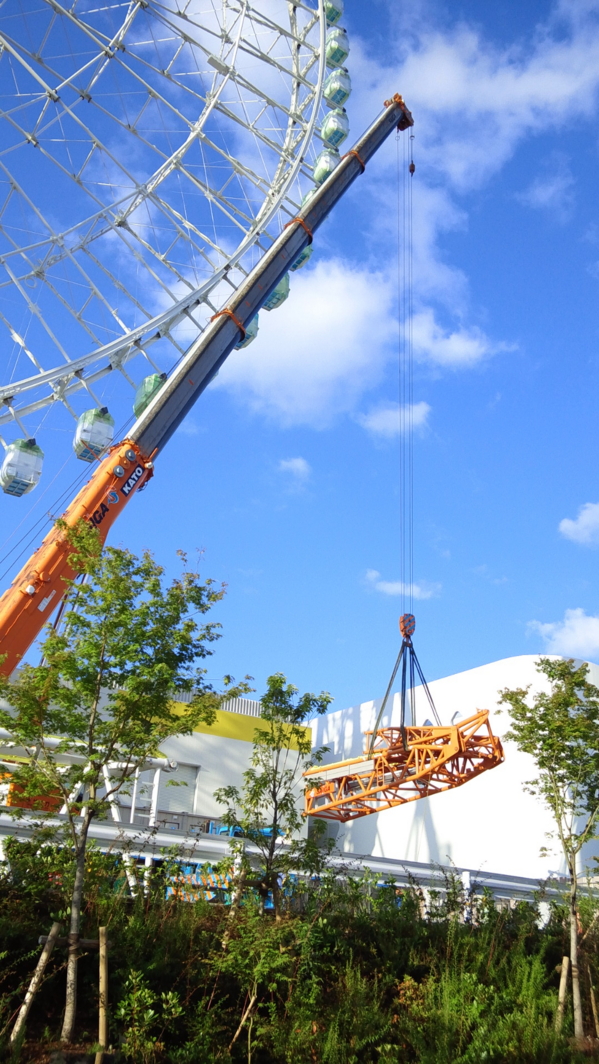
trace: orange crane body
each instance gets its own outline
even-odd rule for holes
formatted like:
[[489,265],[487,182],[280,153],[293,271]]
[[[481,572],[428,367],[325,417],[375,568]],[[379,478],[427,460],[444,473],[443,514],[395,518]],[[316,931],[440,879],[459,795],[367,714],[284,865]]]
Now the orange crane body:
[[[63,532],[54,526],[0,599],[0,654],[5,656],[0,665],[0,672],[8,676],[18,664],[62,599],[66,590],[65,582],[76,576],[67,559],[72,551]],[[153,467],[152,461],[142,453],[136,441],[126,440],[113,447],[103,459],[88,482],[84,485],[62,516],[68,526],[73,527],[82,519],[88,521],[98,532],[103,543],[110,528],[131,497],[141,489],[152,475]]]

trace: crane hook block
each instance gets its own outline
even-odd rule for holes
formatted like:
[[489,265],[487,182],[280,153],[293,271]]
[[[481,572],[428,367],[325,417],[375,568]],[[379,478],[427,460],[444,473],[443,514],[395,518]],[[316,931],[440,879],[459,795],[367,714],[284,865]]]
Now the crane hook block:
[[415,628],[415,615],[408,613],[402,615],[399,620],[399,627],[401,635],[404,639],[409,638],[414,634]]

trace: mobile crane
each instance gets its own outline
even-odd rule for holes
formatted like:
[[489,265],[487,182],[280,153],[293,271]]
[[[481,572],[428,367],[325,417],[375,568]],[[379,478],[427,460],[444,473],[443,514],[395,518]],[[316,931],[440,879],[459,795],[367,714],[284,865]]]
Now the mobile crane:
[[[122,510],[152,477],[156,458],[225,361],[262,305],[307,245],[312,243],[313,235],[348,188],[365,169],[367,162],[395,129],[404,130],[413,125],[413,117],[399,94],[385,102],[385,109],[294,218],[285,227],[224,308],[219,311],[139,417],[124,440],[112,446],[62,516],[67,527],[72,528],[83,518],[98,530],[102,543]],[[68,562],[70,550],[64,531],[54,526],[0,599],[0,670],[8,676],[20,662],[64,597],[66,584],[75,575]]]
[[[124,507],[153,477],[155,460],[236,345],[245,338],[247,327],[343,194],[366,167],[367,162],[395,129],[404,130],[413,125],[413,117],[399,94],[385,102],[385,110],[287,225],[222,310],[218,311],[132,427],[126,438],[110,448],[63,515],[63,523],[71,529],[84,519],[97,529],[102,543]],[[413,659],[414,618],[409,614],[401,617],[402,647],[374,729],[366,734],[367,748],[363,756],[321,768],[317,766],[308,771],[304,814],[346,821],[460,785],[503,760],[501,742],[490,730],[487,711],[479,711],[467,720],[447,727],[404,723],[406,691],[405,662]],[[10,676],[65,596],[66,582],[76,576],[69,564],[70,548],[64,531],[55,525],[0,599],[0,672]],[[405,664],[402,686],[402,722],[400,728],[378,728],[401,659]]]

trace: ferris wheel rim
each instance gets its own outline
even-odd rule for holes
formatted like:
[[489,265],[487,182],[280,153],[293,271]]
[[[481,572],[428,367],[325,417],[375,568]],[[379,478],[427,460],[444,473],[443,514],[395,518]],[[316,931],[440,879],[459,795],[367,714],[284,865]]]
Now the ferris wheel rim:
[[[232,270],[244,271],[241,261],[250,249],[260,245],[260,237],[265,235],[270,243],[275,237],[268,233],[268,227],[281,209],[286,210],[292,218],[297,207],[287,196],[304,165],[306,148],[314,138],[319,115],[326,72],[326,55],[325,48],[327,25],[324,0],[318,0],[315,8],[299,0],[288,6],[289,11],[306,10],[318,24],[319,36],[316,80],[309,83],[312,91],[310,102],[311,111],[292,152],[287,147],[298,116],[296,108],[289,106],[286,139],[280,150],[279,165],[255,218],[237,246],[228,255],[218,247],[221,263],[202,284],[196,286],[164,310],[112,340],[81,355],[70,358],[63,363],[0,386],[0,401],[6,409],[0,413],[0,424],[19,422],[19,418],[38,411],[58,400],[70,409],[65,399],[115,369],[120,369],[144,347],[151,346],[152,340],[164,337],[202,304],[211,306],[208,295],[224,281]],[[241,43],[244,18],[250,8],[249,0],[239,0],[241,15],[233,48],[233,61],[218,82],[216,92],[198,118],[195,130],[175,154],[183,154],[187,142],[197,142],[208,117],[218,105],[225,86],[236,77],[235,62]],[[41,386],[52,390],[35,401],[14,409],[13,400]],[[23,339],[0,311],[0,319],[9,330],[13,340],[35,362]],[[303,78],[298,68],[292,71],[292,98]],[[102,366],[84,380],[83,370],[92,366]],[[63,233],[81,228],[90,221],[90,217]],[[44,0],[54,10],[61,6],[54,0]],[[95,218],[107,218],[105,208],[96,212]],[[148,184],[156,178],[166,163],[150,176]],[[192,319],[199,335],[203,328],[196,319]],[[270,24],[280,30],[279,25],[264,17]],[[220,70],[215,69],[215,84]],[[130,6],[137,10],[139,3]],[[296,32],[294,40],[300,41]]]

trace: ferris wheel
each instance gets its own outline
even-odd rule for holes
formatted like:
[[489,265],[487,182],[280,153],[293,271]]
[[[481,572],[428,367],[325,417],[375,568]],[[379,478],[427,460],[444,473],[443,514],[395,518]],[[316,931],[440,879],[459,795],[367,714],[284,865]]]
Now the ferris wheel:
[[[39,436],[59,411],[75,420],[75,452],[82,459],[95,462],[112,440],[114,422],[111,407],[128,390],[138,416],[173,367],[315,189],[335,167],[349,126],[343,105],[350,94],[347,35],[340,25],[343,0],[77,0],[23,0],[19,5],[5,2],[0,7],[0,440],[6,450],[0,484],[11,495],[25,494],[39,481],[43,456]],[[290,292],[288,275],[265,306],[274,310]],[[247,346],[257,333],[257,317],[238,346]],[[8,457],[21,468],[20,476],[8,473]],[[307,249],[291,269],[303,266],[312,249]]]

